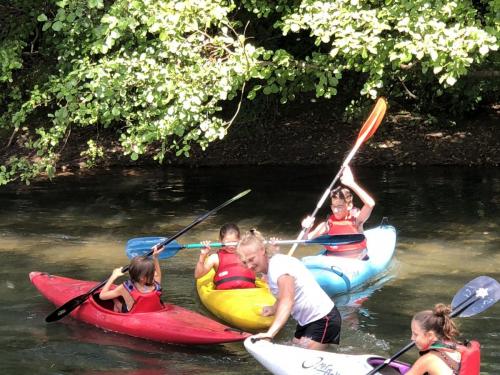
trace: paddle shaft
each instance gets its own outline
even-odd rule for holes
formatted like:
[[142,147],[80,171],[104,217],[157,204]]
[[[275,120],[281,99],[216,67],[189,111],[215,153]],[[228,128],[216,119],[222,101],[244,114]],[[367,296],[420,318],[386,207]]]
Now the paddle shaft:
[[[264,241],[265,244],[284,245],[297,244],[295,243],[317,245],[315,244],[324,245],[329,245],[333,246],[339,243],[335,238],[340,236],[330,235],[329,234],[328,238],[321,239],[301,240],[284,240],[268,241]],[[349,239],[349,235],[347,235],[344,240],[339,242],[346,243],[351,243],[360,242],[365,239],[364,235],[357,237],[353,236],[351,240]],[[225,243],[219,242],[215,242],[208,245],[211,247],[236,246],[238,245],[238,242],[229,242]],[[184,248],[190,249],[201,248],[205,246],[200,243],[194,243],[181,246]]]
[[[373,375],[388,365],[393,361],[409,350],[415,346],[415,342],[413,341],[409,343],[395,354],[375,368],[366,375]],[[455,317],[459,315],[469,307],[482,298],[476,296],[476,294],[473,294],[467,298],[454,308],[450,315],[451,318]]]
[[[89,291],[88,292],[76,297],[69,301],[46,317],[45,322],[51,322],[56,321],[61,319],[67,315],[86,300],[90,295],[100,288],[105,285],[109,278],[98,284]],[[203,221],[208,217],[216,212],[249,193],[251,189],[244,191],[227,201],[210,211],[200,216],[187,226],[169,238],[155,245],[147,255],[149,256],[153,254],[155,246],[164,246],[173,241]],[[130,266],[128,265],[122,268],[122,272],[127,272]]]
[[[344,170],[348,165],[364,141],[368,139],[374,132],[380,123],[385,113],[385,102],[381,97],[382,104],[377,103],[369,117],[362,128],[354,146],[342,164],[340,169],[330,184],[324,192],[317,204],[314,210],[310,216],[314,218],[321,207],[322,207],[330,192],[342,174]],[[306,232],[307,228],[303,228],[296,239],[301,241]],[[288,252],[288,256],[292,256],[299,243],[295,243]],[[383,105],[380,109],[379,105]],[[365,129],[370,131],[362,131]]]
[[[266,241],[264,243],[273,243],[277,245],[287,245],[299,242],[308,245],[312,245],[335,246],[362,242],[366,237],[362,234],[346,234],[342,235],[324,235],[307,240],[288,240]],[[135,239],[129,240],[126,250],[126,253],[129,258],[140,255],[144,255],[146,251],[149,251],[152,243],[158,242],[166,239],[159,237],[142,237]],[[162,249],[163,254],[159,259],[167,259],[175,254],[182,249],[199,249],[205,247],[205,245],[201,243],[195,243],[183,245],[173,241]],[[229,242],[225,243],[221,242],[215,242],[208,244],[211,248],[227,246],[237,246],[239,242]]]

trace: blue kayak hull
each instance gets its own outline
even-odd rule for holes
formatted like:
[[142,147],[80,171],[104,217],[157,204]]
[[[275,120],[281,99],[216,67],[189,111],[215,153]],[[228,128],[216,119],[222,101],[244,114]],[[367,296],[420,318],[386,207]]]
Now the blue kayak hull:
[[394,227],[389,225],[384,225],[364,231],[367,241],[368,260],[364,260],[335,256],[327,256],[323,255],[309,256],[302,258],[302,261],[305,265],[312,273],[316,280],[326,293],[331,296],[349,292],[355,290],[367,282],[373,279],[387,269],[391,261],[394,254],[396,242],[396,231]]

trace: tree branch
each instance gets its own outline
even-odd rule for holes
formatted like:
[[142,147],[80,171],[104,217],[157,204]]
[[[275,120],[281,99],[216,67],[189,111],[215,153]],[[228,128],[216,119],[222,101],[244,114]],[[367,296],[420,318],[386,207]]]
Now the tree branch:
[[398,77],[398,78],[404,89],[407,94],[413,99],[417,100],[418,98],[418,96],[417,96],[410,91],[405,84],[403,79],[400,77]]

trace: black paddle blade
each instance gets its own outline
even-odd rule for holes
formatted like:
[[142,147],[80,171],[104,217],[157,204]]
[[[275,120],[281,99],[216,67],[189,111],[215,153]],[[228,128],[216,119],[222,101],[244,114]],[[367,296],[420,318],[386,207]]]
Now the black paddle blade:
[[45,318],[45,322],[49,323],[52,322],[57,321],[61,319],[69,314],[77,307],[83,303],[89,297],[89,293],[85,293],[85,294],[78,296],[67,302],[63,305],[54,311]]
[[[247,189],[215,208],[199,217],[186,227],[167,239],[157,244],[158,245],[164,246],[172,242],[186,232],[203,221],[209,216],[213,214],[230,204],[246,195],[251,192],[251,189]],[[153,251],[149,251],[151,252],[146,255],[152,255]]]
[[[106,279],[97,285],[85,294],[78,296],[67,302],[46,317],[46,322],[51,322],[59,320],[63,318],[80,305],[95,291],[104,286],[108,279]],[[215,213],[219,210],[225,207],[236,200],[248,194],[251,190],[249,189],[242,192],[219,206],[196,219],[190,224],[169,238],[164,240],[157,244],[158,245],[166,246],[167,245],[186,232],[203,221],[209,216]],[[128,271],[129,265],[122,267],[122,272]],[[152,255],[153,251],[152,249],[147,255],[148,256]]]
[[327,246],[333,246],[340,245],[357,243],[361,242],[366,239],[364,234],[348,234],[342,235],[323,235],[306,241],[306,243],[311,244],[321,244]]
[[467,317],[477,314],[485,310],[497,302],[500,298],[500,284],[493,278],[486,276],[479,276],[468,283],[456,294],[452,301],[452,316]]

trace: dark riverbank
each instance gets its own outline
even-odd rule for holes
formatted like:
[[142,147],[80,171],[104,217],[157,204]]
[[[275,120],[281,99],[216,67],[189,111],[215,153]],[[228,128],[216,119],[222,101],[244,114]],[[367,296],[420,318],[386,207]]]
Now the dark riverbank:
[[[311,104],[310,108],[303,106],[279,115],[234,123],[223,140],[213,142],[204,152],[198,147],[193,147],[189,158],[170,156],[165,159],[164,165],[195,167],[241,165],[311,165],[338,164],[343,160],[354,144],[362,125],[362,120],[346,123],[333,111]],[[431,124],[427,119],[408,113],[389,108],[385,118],[376,133],[356,154],[352,164],[356,165],[390,166],[413,165],[500,166],[500,105],[488,107],[476,114],[474,118],[453,122],[448,119],[435,119]],[[134,162],[127,156],[123,156],[115,134],[101,131],[98,139],[109,152],[96,168],[132,167],[159,165],[147,155]],[[74,129],[62,153],[57,174],[86,173],[80,155],[85,142],[83,132],[93,131]],[[11,146],[5,149],[0,161],[5,162],[17,149],[14,141]]]
[[[462,166],[479,165],[500,166],[500,108],[483,113],[472,120],[465,120],[455,125],[430,125],[421,119],[406,113],[389,114],[371,139],[363,146],[355,157],[355,163],[362,165],[458,165]],[[224,140],[214,143],[204,153],[197,149],[190,158],[175,161],[185,165],[213,166],[217,165],[260,164],[280,165],[295,164],[302,165],[339,164],[354,145],[362,124],[344,124],[335,119],[303,112],[296,117],[260,126],[246,127],[242,125],[232,129]]]

